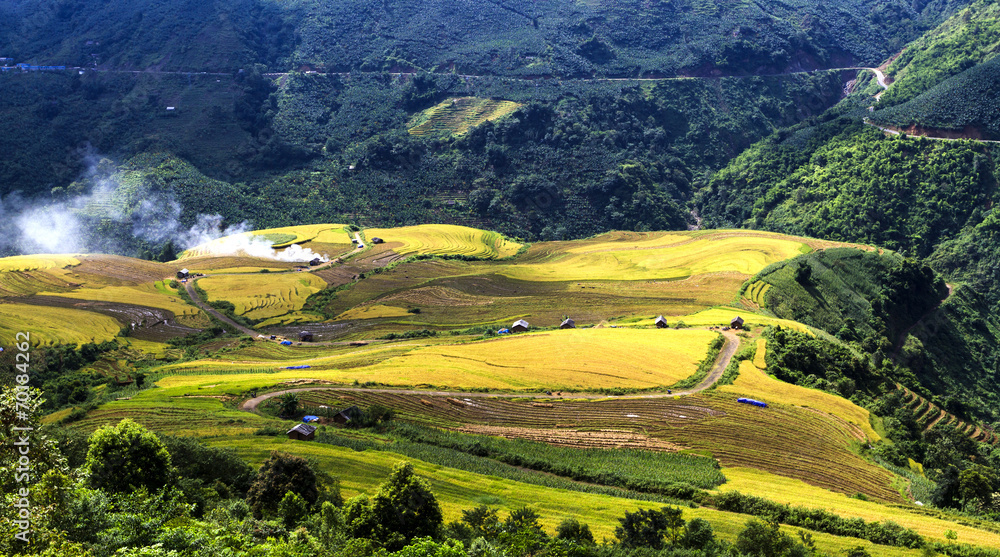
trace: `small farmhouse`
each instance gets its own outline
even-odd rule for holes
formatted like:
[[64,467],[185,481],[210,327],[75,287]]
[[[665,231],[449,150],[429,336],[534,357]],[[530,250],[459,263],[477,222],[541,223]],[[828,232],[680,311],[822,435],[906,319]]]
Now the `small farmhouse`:
[[307,331],[303,331],[299,333],[299,342],[312,342],[314,339],[313,333]]
[[575,328],[575,322],[572,318],[567,318],[560,324],[560,328],[562,329],[566,329]]
[[315,436],[316,426],[303,423],[304,424],[299,424],[287,432],[289,439],[309,441],[314,440]]
[[355,406],[351,406],[333,416],[333,421],[338,424],[345,425],[361,415],[361,411],[359,407]]
[[378,237],[373,237],[371,241],[374,244],[380,244],[384,243],[384,240],[382,238]]
[[178,279],[186,279],[189,277],[190,271],[186,268],[179,270],[176,275]]
[[742,329],[744,324],[744,319],[738,316],[731,321],[730,327],[733,329]]
[[529,323],[523,319],[515,322],[510,328],[512,332],[523,332],[527,331],[530,327]]
[[654,324],[659,328],[666,328],[668,325],[666,319],[661,315],[654,320]]

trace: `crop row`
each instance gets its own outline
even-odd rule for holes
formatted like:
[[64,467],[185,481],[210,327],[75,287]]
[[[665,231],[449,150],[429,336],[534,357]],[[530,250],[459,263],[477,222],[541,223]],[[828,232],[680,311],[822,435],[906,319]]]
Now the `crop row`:
[[535,406],[531,402],[475,397],[462,398],[463,406],[457,406],[440,397],[387,394],[351,393],[357,402],[364,404],[377,402],[395,409],[403,419],[457,429],[469,424],[500,425],[531,430],[549,429],[555,438],[562,431],[621,430],[629,434],[637,432],[688,447],[710,451],[724,465],[757,468],[781,475],[800,478],[811,484],[846,493],[862,492],[881,500],[897,501],[900,497],[890,486],[892,475],[854,455],[850,450],[854,437],[842,423],[826,414],[792,406],[775,405],[767,409],[750,408],[735,402],[735,397],[716,395],[698,395],[681,399],[611,399],[604,401],[562,400]]
[[923,397],[901,385],[896,386],[904,392],[903,402],[913,413],[919,425],[925,430],[935,427],[950,427],[978,442],[988,443],[995,445],[1000,443],[1000,437],[990,430],[985,429],[975,424],[965,422],[935,405]]
[[518,109],[522,105],[509,101],[501,101],[489,99],[480,99],[473,97],[462,97],[449,99],[415,116],[409,126],[409,133],[418,136],[444,136],[465,134],[468,130],[487,121],[498,119],[511,113]]

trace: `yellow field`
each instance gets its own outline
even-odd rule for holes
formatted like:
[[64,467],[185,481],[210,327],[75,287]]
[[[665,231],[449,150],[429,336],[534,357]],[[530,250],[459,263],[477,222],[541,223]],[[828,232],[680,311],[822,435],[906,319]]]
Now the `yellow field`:
[[565,249],[553,251],[535,261],[509,265],[499,272],[507,276],[524,280],[546,281],[599,280],[633,280],[676,279],[707,273],[734,272],[752,276],[769,264],[794,257],[810,249],[805,243],[777,236],[738,235],[729,230],[697,235],[689,234],[688,239],[677,241],[684,233],[660,233],[640,242],[627,236],[610,242],[595,243],[591,241],[577,247],[567,243]]
[[0,258],[0,272],[21,271],[41,269],[61,268],[80,264],[80,260],[71,255],[22,255]]
[[199,280],[198,285],[207,293],[209,301],[223,300],[231,302],[236,308],[236,313],[254,319],[262,319],[287,314],[301,309],[310,295],[326,287],[326,282],[314,274],[308,273],[265,273],[263,274],[210,276]]
[[367,319],[394,317],[404,317],[410,315],[404,308],[378,304],[372,305],[356,307],[337,316],[336,320],[344,320]]
[[868,521],[890,520],[908,528],[912,528],[926,538],[945,543],[944,531],[952,530],[958,533],[958,542],[990,547],[1000,547],[1000,535],[957,523],[923,515],[915,507],[911,510],[905,507],[891,507],[872,502],[863,501],[807,484],[797,479],[788,478],[749,468],[726,468],[722,471],[729,481],[716,489],[720,492],[733,491],[760,496],[776,502],[811,508],[823,509],[845,517],[858,517]]
[[19,332],[30,332],[32,345],[79,344],[112,340],[117,335],[121,328],[118,322],[111,318],[94,312],[64,308],[50,307],[22,304],[0,303],[0,344],[8,346],[15,341],[15,335]]
[[[373,381],[396,386],[430,385],[462,389],[483,388],[524,390],[541,389],[565,390],[621,387],[644,388],[670,385],[692,374],[706,354],[708,345],[718,335],[710,331],[693,329],[673,330],[578,329],[519,335],[467,344],[369,348],[365,359],[359,363],[356,349],[333,355],[278,362],[242,360],[238,362],[207,360],[180,363],[165,367],[164,371],[200,370],[204,375],[166,377],[159,384],[169,387],[239,382],[228,387],[244,389],[305,377],[342,383]],[[214,371],[275,370],[280,366],[311,365],[310,371],[291,370],[267,374],[211,375]]]
[[761,338],[756,340],[756,350],[753,362],[754,366],[762,370],[766,368],[766,339]]
[[487,121],[496,120],[513,112],[522,105],[516,102],[470,97],[457,97],[448,99],[415,115],[407,125],[410,134],[419,136],[430,135],[439,136],[462,135],[470,129]]
[[131,348],[139,350],[156,358],[163,358],[172,355],[179,357],[183,355],[183,350],[174,348],[167,344],[158,342],[125,337],[124,339],[119,339],[119,343],[125,343]]
[[272,248],[278,248],[290,245],[304,242],[314,240],[321,234],[332,231],[343,232],[344,225],[340,224],[315,224],[311,225],[300,225],[257,230],[248,233],[252,235],[288,234],[296,236],[295,239],[284,242],[273,244]]
[[706,330],[669,330],[570,329],[503,338],[493,341],[420,349],[404,356],[390,359],[368,369],[379,382],[395,384],[431,384],[469,387],[514,388],[548,387],[555,389],[580,389],[610,387],[649,387],[670,385],[691,375],[705,356],[708,345],[718,335]]
[[289,325],[297,323],[306,323],[324,321],[323,317],[312,313],[296,312],[285,314],[267,319],[257,324],[256,327],[261,329],[267,327]]
[[194,317],[202,312],[196,307],[186,303],[171,289],[158,289],[153,283],[139,286],[111,286],[100,288],[83,288],[67,292],[42,292],[41,294],[84,300],[125,303],[167,310],[173,312],[180,322],[182,317]]
[[345,230],[343,225],[332,225],[331,228],[319,232],[311,241],[315,243],[330,244],[342,244],[349,247],[353,244],[351,242],[352,236]]
[[720,392],[730,392],[736,395],[759,399],[770,404],[774,403],[789,404],[818,410],[831,415],[851,425],[856,434],[862,432],[871,441],[877,441],[881,438],[870,425],[868,411],[841,397],[815,389],[811,389],[783,382],[767,375],[755,366],[753,362],[742,361],[739,370],[739,376],[733,385],[718,386]]
[[762,281],[757,281],[749,287],[745,293],[746,298],[759,307],[763,308],[765,305],[766,293],[771,287],[771,285]]
[[662,248],[691,240],[693,238],[689,234],[681,232],[646,232],[617,231],[603,234],[590,241],[584,241],[579,245],[573,245],[577,242],[564,243],[570,248],[562,250],[567,253],[582,254],[615,251],[645,250]]
[[387,229],[372,228],[364,230],[365,238],[369,243],[373,237],[382,238],[393,250],[402,255],[414,254],[429,255],[464,255],[488,259],[494,259],[514,255],[522,245],[505,238],[498,233],[468,227],[452,225],[419,225],[406,227]]

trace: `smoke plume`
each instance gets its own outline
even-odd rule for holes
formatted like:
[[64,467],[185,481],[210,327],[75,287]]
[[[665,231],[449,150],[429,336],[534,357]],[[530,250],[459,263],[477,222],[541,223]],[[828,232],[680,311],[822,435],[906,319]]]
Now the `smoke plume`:
[[201,214],[184,224],[183,207],[172,194],[149,187],[123,187],[111,162],[88,153],[83,156],[88,168],[82,178],[68,187],[53,189],[53,199],[45,201],[27,199],[16,192],[0,200],[0,254],[73,253],[109,251],[129,254],[127,245],[134,246],[140,240],[153,245],[162,245],[169,241],[176,247],[185,250],[197,248],[199,254],[224,255],[240,255],[292,262],[306,262],[317,258],[326,262],[329,258],[295,244],[280,251],[271,248],[271,242],[264,237],[247,234],[253,228],[246,221],[233,225],[226,225],[222,216]]

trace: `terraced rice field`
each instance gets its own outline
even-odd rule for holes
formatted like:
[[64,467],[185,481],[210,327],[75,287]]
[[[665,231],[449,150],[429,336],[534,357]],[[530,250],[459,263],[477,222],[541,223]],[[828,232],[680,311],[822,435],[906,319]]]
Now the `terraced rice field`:
[[386,229],[371,228],[364,231],[365,237],[369,243],[376,237],[382,238],[391,249],[401,255],[419,254],[424,255],[462,255],[486,259],[494,259],[512,256],[520,249],[521,245],[505,238],[500,233],[455,225],[419,225],[414,226]]
[[771,288],[771,285],[763,281],[756,281],[746,290],[746,296],[750,301],[752,303],[759,308],[765,308],[765,303],[767,291]]
[[751,397],[772,404],[793,405],[818,411],[832,416],[845,423],[845,427],[859,440],[879,441],[880,437],[870,425],[868,411],[841,397],[815,389],[811,389],[783,382],[769,376],[750,361],[744,361],[740,363],[739,376],[733,384],[718,387],[719,391],[733,394],[737,397]]
[[48,307],[14,303],[0,303],[0,344],[7,346],[13,343],[18,332],[26,331],[31,334],[32,345],[42,345],[67,344],[73,345],[110,340],[116,337],[121,327],[115,319],[96,313],[68,308]]
[[926,515],[915,507],[887,506],[852,498],[847,494],[838,493],[816,487],[795,479],[783,477],[748,468],[725,468],[723,472],[729,481],[716,489],[720,492],[735,491],[754,494],[781,503],[810,508],[824,509],[844,517],[857,517],[871,522],[889,520],[908,528],[912,528],[926,538],[941,542],[947,542],[944,533],[950,529],[958,533],[958,542],[991,547],[1000,547],[1000,534],[979,529],[969,524],[959,524]]
[[44,269],[59,269],[68,266],[79,265],[80,261],[76,256],[70,255],[20,255],[15,256],[0,258],[0,272],[25,271]]
[[753,361],[753,365],[759,369],[763,370],[767,367],[766,362],[766,339],[761,338],[756,340],[756,349]]
[[[583,330],[564,330],[461,344],[446,344],[443,340],[428,341],[428,345],[368,347],[360,355],[358,350],[345,348],[335,355],[316,355],[291,361],[250,360],[242,353],[238,362],[207,361],[187,362],[166,367],[166,371],[197,371],[207,375],[197,383],[216,382],[211,373],[255,369],[273,371],[286,365],[311,365],[308,371],[285,371],[263,376],[244,375],[239,380],[265,385],[304,377],[344,384],[369,381],[396,386],[430,386],[455,389],[564,390],[611,388],[647,388],[670,385],[693,374],[717,334],[703,330],[666,330],[587,329]],[[174,378],[168,378],[163,385],[178,385]]]
[[805,243],[776,235],[736,234],[732,231],[720,231],[714,233],[690,234],[682,241],[683,233],[652,233],[640,238],[623,235],[604,235],[578,245],[573,242],[532,246],[522,262],[510,265],[500,272],[512,278],[537,281],[619,280],[626,276],[629,280],[663,280],[678,279],[707,273],[732,272],[752,276],[769,264],[787,259],[811,250]]
[[[581,447],[594,446],[607,447],[608,439],[565,434],[570,431],[625,432],[625,444],[632,434],[642,434],[687,448],[709,452],[725,466],[749,467],[784,476],[800,478],[808,484],[843,493],[864,493],[877,500],[901,502],[900,494],[891,487],[894,477],[891,473],[866,461],[852,452],[851,447],[856,440],[853,430],[843,421],[823,412],[784,404],[764,409],[738,403],[735,396],[719,393],[705,393],[683,397],[649,399],[624,397],[597,401],[573,400],[505,400],[470,396],[457,399],[465,406],[456,406],[445,397],[399,394],[319,391],[306,395],[312,404],[326,404],[334,408],[357,404],[379,403],[393,408],[405,419],[456,429],[472,426],[501,426],[512,428],[512,436],[528,435],[532,439],[563,444],[574,443]],[[539,436],[538,430],[550,431],[548,440]]]
[[485,122],[499,119],[515,111],[522,105],[517,102],[470,97],[457,97],[448,99],[415,115],[408,125],[408,130],[410,134],[418,136],[449,136],[466,134],[468,130]]
[[913,412],[918,423],[925,431],[937,426],[954,428],[976,441],[996,445],[1000,444],[1000,439],[993,430],[983,428],[974,424],[964,422],[957,417],[940,408],[909,389],[897,385],[897,388],[904,392],[904,402]]
[[368,369],[358,370],[382,383],[401,385],[428,384],[470,388],[476,387],[528,389],[532,388],[581,389],[624,387],[652,387],[672,384],[691,375],[705,356],[709,344],[717,335],[706,330],[637,331],[606,329],[577,330],[554,331],[459,345],[422,348],[402,356],[389,359]]
[[173,263],[176,270],[187,268],[192,272],[199,272],[210,274],[225,272],[234,273],[255,272],[265,269],[272,271],[282,271],[291,269],[303,263],[278,261],[273,259],[256,257],[223,255],[217,256],[211,255],[190,256]]
[[46,270],[39,269],[31,270],[9,271],[0,272],[0,297],[13,297],[28,296],[43,292],[64,292],[69,291],[81,285],[68,278],[64,270],[56,268],[51,268]]
[[233,303],[237,314],[253,319],[264,319],[287,314],[300,310],[310,295],[326,287],[326,282],[312,273],[267,273],[244,275],[224,275],[210,276],[199,280],[197,285],[208,294],[208,301],[224,300]]
[[353,308],[337,316],[337,320],[347,320],[370,319],[397,317],[405,317],[411,315],[404,308],[377,304],[374,305],[367,305]]
[[282,241],[273,243],[272,248],[276,249],[317,239],[321,234],[325,235],[331,233],[343,233],[343,224],[315,224],[313,225],[300,225],[256,230],[248,233],[253,236],[261,236],[284,235],[292,237]]
[[197,316],[202,313],[198,308],[183,301],[175,290],[161,284],[159,289],[156,284],[147,283],[139,286],[111,286],[100,288],[82,288],[67,292],[43,293],[49,295],[84,300],[125,303],[162,309],[172,312],[182,323],[188,318]]

